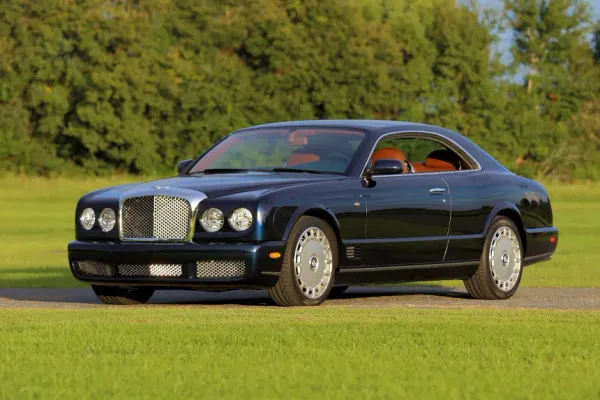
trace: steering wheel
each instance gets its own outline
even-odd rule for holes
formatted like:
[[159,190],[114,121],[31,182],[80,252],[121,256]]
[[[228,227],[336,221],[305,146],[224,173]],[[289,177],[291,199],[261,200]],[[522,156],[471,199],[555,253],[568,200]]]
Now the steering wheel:
[[342,153],[337,152],[339,153],[333,153],[329,154],[324,157],[323,156],[323,160],[328,161],[333,161],[337,160],[345,163],[349,163],[351,161],[351,157],[348,156]]
[[405,164],[407,172],[414,173],[415,173],[415,171],[413,167],[409,161],[407,160],[405,160]]

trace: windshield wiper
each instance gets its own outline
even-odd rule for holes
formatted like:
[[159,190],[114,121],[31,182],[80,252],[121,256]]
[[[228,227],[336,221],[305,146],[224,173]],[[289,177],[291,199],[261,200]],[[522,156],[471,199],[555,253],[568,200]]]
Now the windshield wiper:
[[215,168],[211,169],[206,169],[202,171],[197,171],[197,173],[212,174],[222,174],[231,173],[246,172],[250,171],[249,169],[237,168]]
[[235,168],[219,168],[207,169],[200,171],[194,172],[194,174],[202,173],[207,174],[225,174],[229,173],[252,172],[282,172],[299,173],[322,174],[329,174],[344,175],[340,172],[327,171],[323,171],[304,169],[292,168],[278,167],[276,168],[257,168],[253,169]]
[[302,173],[323,174],[334,174],[341,175],[343,174],[339,172],[325,171],[311,170],[305,169],[289,168],[285,168],[281,167],[283,168],[274,168],[270,169],[271,171],[276,172],[281,172]]

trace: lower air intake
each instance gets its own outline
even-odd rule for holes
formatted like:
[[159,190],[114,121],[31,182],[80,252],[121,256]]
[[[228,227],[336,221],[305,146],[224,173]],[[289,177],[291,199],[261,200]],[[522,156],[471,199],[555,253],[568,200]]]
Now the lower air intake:
[[214,279],[219,278],[238,278],[243,277],[246,273],[246,262],[239,260],[209,260],[205,261],[198,261],[196,268],[196,278],[203,278]]
[[118,267],[118,271],[121,276],[133,276],[142,277],[146,276],[157,277],[178,277],[182,276],[182,264],[120,264]]
[[113,268],[111,264],[95,261],[77,261],[73,263],[75,268],[79,274],[83,275],[92,276],[113,276]]

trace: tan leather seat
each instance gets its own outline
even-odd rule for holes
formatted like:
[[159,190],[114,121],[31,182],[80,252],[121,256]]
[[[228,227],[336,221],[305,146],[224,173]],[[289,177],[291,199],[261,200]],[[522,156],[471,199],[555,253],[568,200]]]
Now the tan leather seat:
[[371,162],[373,163],[377,160],[382,159],[392,159],[400,161],[404,163],[406,159],[405,155],[400,149],[394,148],[383,148],[376,150],[373,154],[371,158]]
[[293,166],[320,160],[320,156],[316,154],[312,153],[308,153],[296,152],[297,153],[292,153],[287,161],[286,165],[289,166]]
[[372,164],[374,164],[376,160],[383,159],[391,159],[400,161],[402,164],[403,172],[406,172],[406,158],[404,152],[397,148],[382,148],[375,151],[372,156],[371,159]]
[[451,150],[435,150],[429,154],[423,163],[417,162],[411,163],[415,172],[430,172],[453,171],[457,170],[458,160],[456,155]]

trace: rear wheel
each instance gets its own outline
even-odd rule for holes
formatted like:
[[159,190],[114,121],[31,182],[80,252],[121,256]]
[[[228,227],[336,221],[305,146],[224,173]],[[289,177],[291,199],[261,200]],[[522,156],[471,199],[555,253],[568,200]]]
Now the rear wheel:
[[513,221],[505,217],[496,217],[491,225],[487,236],[482,256],[482,260],[475,274],[470,278],[463,281],[469,294],[474,298],[490,300],[506,299],[512,297],[518,288],[522,275],[522,241],[517,227]]
[[286,246],[280,277],[276,285],[268,291],[271,297],[279,306],[312,306],[321,304],[329,295],[335,278],[335,270],[337,266],[337,243],[335,234],[331,226],[324,221],[315,217],[303,216],[296,223],[290,233]]
[[148,288],[125,288],[109,286],[92,285],[92,288],[99,300],[106,304],[117,305],[137,305],[145,303],[150,299],[154,292],[154,289]]

